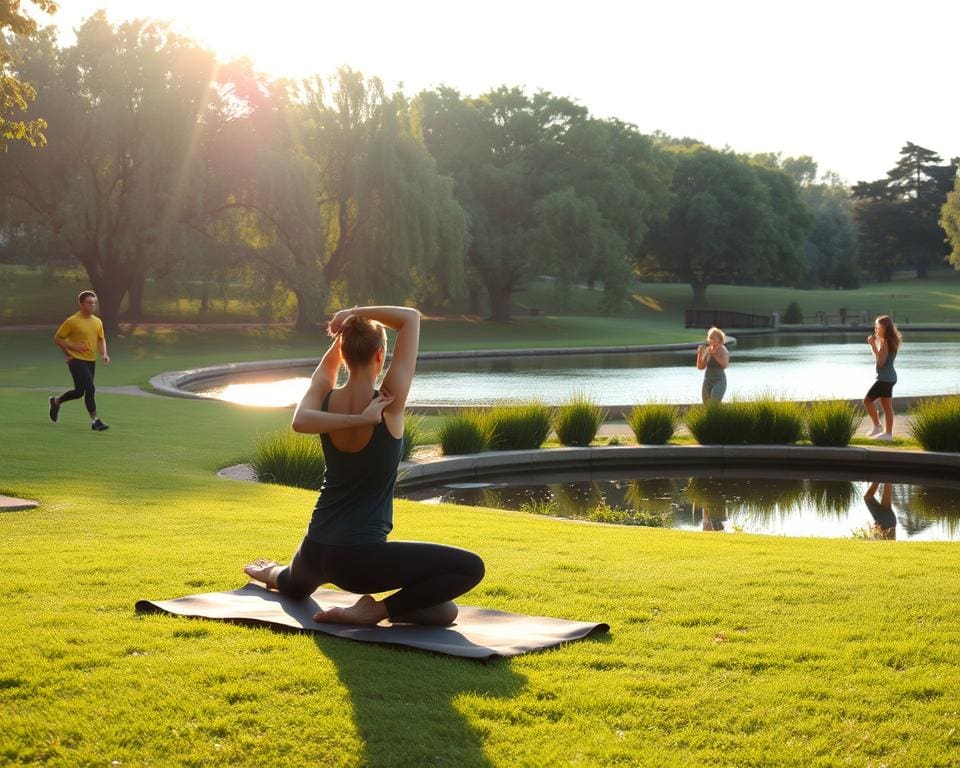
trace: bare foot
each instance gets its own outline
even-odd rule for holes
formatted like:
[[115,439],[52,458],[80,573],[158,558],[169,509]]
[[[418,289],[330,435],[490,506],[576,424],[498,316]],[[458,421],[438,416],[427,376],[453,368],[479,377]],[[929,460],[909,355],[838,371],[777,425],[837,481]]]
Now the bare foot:
[[386,607],[382,601],[378,601],[369,595],[362,595],[352,607],[336,607],[319,611],[315,614],[314,619],[317,623],[328,623],[358,625],[375,625],[387,617]]
[[254,580],[264,583],[268,588],[278,590],[277,577],[283,567],[274,561],[261,558],[252,563],[245,565],[243,569],[244,573]]

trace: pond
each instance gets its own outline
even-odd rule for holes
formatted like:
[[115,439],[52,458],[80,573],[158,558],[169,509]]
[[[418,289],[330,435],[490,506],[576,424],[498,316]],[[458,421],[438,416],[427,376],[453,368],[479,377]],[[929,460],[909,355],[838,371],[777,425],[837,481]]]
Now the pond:
[[[537,398],[548,404],[559,404],[581,389],[602,405],[626,405],[654,400],[683,404],[699,402],[702,373],[695,369],[693,349],[634,353],[426,360],[420,361],[409,399],[410,406],[484,405],[502,401]],[[860,399],[874,380],[872,357],[863,332],[830,335],[784,334],[743,337],[731,351],[727,397],[747,397],[770,391],[796,400]],[[894,393],[900,397],[957,393],[960,388],[960,355],[956,355],[959,334],[908,334],[896,362],[900,380]],[[297,403],[308,385],[310,370],[284,369],[201,381],[190,391],[240,404],[280,406]]]
[[950,542],[960,537],[960,482],[905,481],[879,477],[851,480],[825,474],[813,478],[783,471],[765,476],[750,470],[726,469],[722,471],[682,472],[624,472],[594,475],[589,479],[578,479],[570,474],[540,476],[534,479],[510,477],[473,483],[454,483],[400,493],[402,497],[429,503],[456,503],[601,522],[675,528],[690,531],[735,532],[802,537],[849,537]]

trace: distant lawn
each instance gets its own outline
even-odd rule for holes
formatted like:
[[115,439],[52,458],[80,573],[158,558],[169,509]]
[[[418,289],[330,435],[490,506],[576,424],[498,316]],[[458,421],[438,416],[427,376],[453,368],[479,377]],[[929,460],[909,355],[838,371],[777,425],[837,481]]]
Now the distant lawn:
[[113,429],[92,434],[79,408],[65,408],[59,424],[49,423],[35,393],[0,391],[0,492],[39,499],[37,510],[0,514],[0,537],[8,566],[0,585],[0,765],[314,766],[747,766],[953,766],[960,752],[956,715],[960,705],[960,548],[954,544],[765,537],[572,523],[489,509],[397,502],[395,538],[437,540],[474,549],[486,559],[487,577],[463,602],[499,609],[610,623],[610,635],[491,665],[344,641],[165,616],[136,616],[135,600],[235,588],[245,582],[239,566],[259,554],[287,560],[302,535],[315,496],[311,492],[221,480],[213,471],[248,455],[256,434],[282,425],[289,414],[194,401],[101,395]]
[[[891,282],[870,284],[852,291],[719,285],[709,286],[706,307],[760,314],[782,313],[791,302],[797,302],[806,316],[812,318],[819,310],[836,316],[842,307],[853,317],[864,311],[871,315],[894,312],[899,322],[922,323],[960,323],[960,272],[940,268],[924,280],[918,280],[909,273],[899,273]],[[265,317],[291,320],[295,304],[289,298],[265,316],[249,286],[236,284],[229,287],[225,306],[216,286],[210,287],[211,305],[208,312],[200,313],[201,283],[188,281],[149,281],[145,286],[144,316],[145,321],[191,323],[262,322]],[[77,292],[89,286],[81,270],[48,271],[0,264],[0,279],[6,287],[0,295],[0,324],[58,322],[74,305]],[[538,339],[541,326],[536,316],[602,317],[602,291],[580,286],[572,288],[566,306],[558,298],[551,280],[536,280],[520,286],[513,296],[513,317],[530,331],[521,333],[515,345]],[[631,304],[625,311],[624,320],[640,320],[654,333],[683,327],[683,311],[693,305],[690,285],[682,283],[634,283],[631,287]],[[574,339],[591,336],[589,328],[560,327],[559,331]],[[485,331],[490,341],[511,340],[514,334],[502,328],[498,331]],[[621,343],[631,335],[612,326],[612,343]],[[451,314],[459,317],[464,307],[451,309]]]

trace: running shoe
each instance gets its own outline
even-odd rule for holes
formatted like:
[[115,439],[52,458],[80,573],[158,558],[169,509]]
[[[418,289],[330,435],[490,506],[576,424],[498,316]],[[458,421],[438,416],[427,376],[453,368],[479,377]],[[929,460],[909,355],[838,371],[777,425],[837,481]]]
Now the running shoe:
[[52,396],[48,398],[49,406],[49,416],[52,422],[57,422],[58,418],[58,414],[60,409],[60,405],[56,401],[55,397]]
[[91,428],[94,431],[104,431],[110,428],[98,418],[92,423]]
[[889,442],[894,440],[894,436],[888,432],[884,432],[875,438],[879,441],[884,441]]
[[882,426],[878,425],[871,428],[866,434],[867,437],[872,438],[876,438],[884,433]]

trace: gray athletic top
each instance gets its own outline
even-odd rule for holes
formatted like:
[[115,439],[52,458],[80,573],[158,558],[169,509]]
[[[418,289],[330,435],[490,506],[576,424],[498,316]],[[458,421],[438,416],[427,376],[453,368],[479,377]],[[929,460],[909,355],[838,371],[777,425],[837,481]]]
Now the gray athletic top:
[[718,380],[725,377],[725,370],[716,359],[711,355],[709,354],[706,362],[704,378],[708,380]]
[[[322,544],[343,546],[384,542],[392,528],[393,494],[403,441],[390,434],[386,424],[383,420],[375,426],[369,442],[359,452],[343,452],[335,447],[327,434],[322,434],[321,438],[326,464],[322,486],[307,532],[307,537]],[[321,406],[324,411],[328,410],[329,393]]]
[[894,362],[897,352],[889,353],[883,365],[876,366],[876,370],[877,374],[876,379],[877,381],[893,383],[897,383],[897,374],[894,367]]

